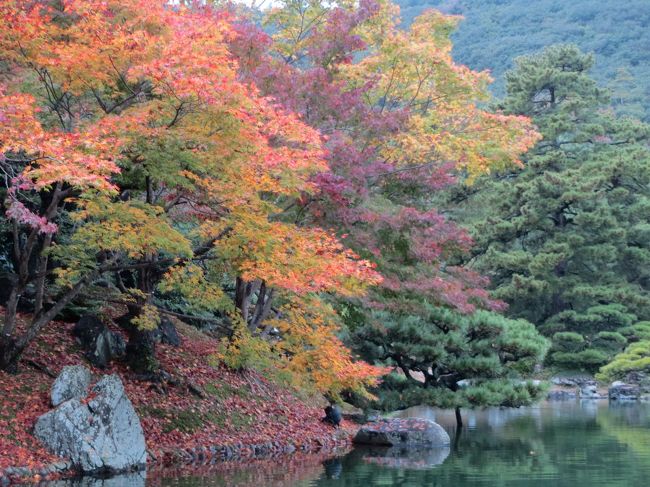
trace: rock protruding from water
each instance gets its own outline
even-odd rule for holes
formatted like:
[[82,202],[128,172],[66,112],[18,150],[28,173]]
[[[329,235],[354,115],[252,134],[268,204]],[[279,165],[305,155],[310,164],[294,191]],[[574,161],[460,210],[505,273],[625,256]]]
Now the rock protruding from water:
[[635,401],[639,399],[641,394],[639,385],[634,384],[630,384],[619,381],[614,381],[610,386],[608,391],[610,400],[619,401]]
[[580,391],[580,399],[594,399],[596,400],[601,399],[605,399],[608,397],[599,391],[597,383],[595,382],[588,382],[581,386]]
[[555,389],[548,392],[547,396],[547,400],[552,401],[558,401],[575,400],[577,396],[576,392],[573,390],[559,389]]
[[68,366],[64,367],[61,373],[52,385],[51,392],[51,404],[55,407],[68,400],[73,399],[81,399],[87,396],[91,381],[91,373],[86,367],[79,365],[74,366]]
[[79,341],[81,346],[85,351],[85,356],[95,367],[104,368],[114,359],[124,356],[126,348],[126,344],[122,336],[117,333],[110,331],[108,327],[97,317],[93,315],[84,315],[77,323],[73,329],[73,334]]
[[415,418],[391,418],[369,423],[361,427],[352,441],[357,444],[400,447],[443,447],[450,445],[450,438],[446,431],[438,424],[430,420]]
[[[91,390],[90,394],[82,397],[74,397],[61,403],[53,410],[43,415],[37,420],[34,431],[35,435],[52,453],[69,459],[75,469],[85,473],[112,473],[132,471],[144,468],[147,456],[145,440],[140,421],[132,404],[126,395],[122,382],[117,375],[109,375],[101,378]],[[61,374],[58,379],[61,388],[66,377],[77,377],[70,374],[65,375]],[[70,382],[68,389],[73,387]]]

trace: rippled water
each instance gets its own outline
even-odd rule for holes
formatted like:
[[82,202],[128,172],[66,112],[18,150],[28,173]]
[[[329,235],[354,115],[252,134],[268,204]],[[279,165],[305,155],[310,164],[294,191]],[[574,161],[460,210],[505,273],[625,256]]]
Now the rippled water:
[[[630,487],[650,485],[650,404],[628,404],[608,405],[606,401],[544,403],[536,407],[516,409],[493,409],[464,413],[466,428],[456,437],[453,413],[420,407],[404,411],[399,415],[429,418],[441,423],[451,435],[453,445],[449,448],[425,451],[401,452],[392,450],[359,448],[339,457],[299,456],[282,460],[268,460],[244,465],[222,464],[212,471],[150,473],[145,485],[191,487],[215,486],[242,487],[290,486],[309,487],[342,486],[351,487],[391,486],[410,487],[435,486],[529,486],[577,487],[586,486]],[[145,483],[138,479],[128,483],[126,479],[115,484],[136,487]]]

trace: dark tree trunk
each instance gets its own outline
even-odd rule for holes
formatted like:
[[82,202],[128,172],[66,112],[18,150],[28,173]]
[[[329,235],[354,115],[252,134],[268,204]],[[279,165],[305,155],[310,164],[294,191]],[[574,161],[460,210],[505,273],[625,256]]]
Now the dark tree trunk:
[[137,304],[128,307],[128,315],[122,318],[123,324],[129,335],[126,351],[126,360],[131,369],[138,374],[156,375],[160,367],[156,357],[156,339],[158,330],[142,330],[132,323],[132,319],[142,313],[145,305],[151,304],[156,280],[158,276],[156,268],[157,257],[153,255],[148,255],[145,260],[149,265],[138,270],[136,279],[137,287],[145,296],[138,300]]
[[87,275],[79,281],[71,288],[66,291],[57,301],[54,305],[47,310],[34,315],[33,319],[26,331],[20,335],[16,337],[5,331],[0,336],[0,369],[11,372],[17,370],[18,362],[22,353],[48,323],[69,303],[75,298],[87,283],[98,276],[100,272],[94,272]]
[[3,330],[3,336],[12,336],[15,329],[16,323],[16,317],[18,302],[20,298],[21,294],[19,291],[19,285],[14,285],[11,292],[5,308],[5,316]]
[[243,319],[244,323],[248,324],[248,313],[250,294],[250,284],[238,277],[236,281],[235,306],[239,309]]
[[458,430],[462,429],[463,425],[462,417],[460,407],[456,407],[455,409],[455,413],[457,428]]
[[126,349],[126,362],[133,371],[139,374],[155,374],[159,368],[159,364],[155,356],[156,348],[156,342],[155,335],[157,330],[141,330],[135,325],[131,321],[134,317],[138,316],[142,309],[141,305],[128,306],[128,313],[117,320],[121,327],[127,331],[129,337]]
[[[235,305],[240,311],[243,320],[248,328],[254,331],[253,325],[257,328],[263,320],[264,314],[269,312],[270,306],[270,298],[272,298],[272,291],[268,299],[268,306],[264,307],[265,300],[264,297],[267,293],[265,285],[262,281],[256,280],[257,281],[248,282],[238,277],[236,280]],[[250,312],[251,302],[251,298],[259,289],[262,301],[258,303],[262,308],[255,307],[252,316]]]
[[257,331],[258,329],[266,319],[271,311],[271,307],[274,295],[274,289],[270,288],[267,288],[265,281],[262,281],[260,287],[256,305],[253,314],[253,316],[248,325],[249,329],[252,333]]
[[459,449],[460,441],[460,439],[462,435],[463,428],[459,426],[457,426],[455,432],[454,440],[453,445],[453,449],[456,453]]
[[2,370],[12,374],[17,373],[18,367],[18,361],[22,351],[18,346],[13,338],[8,336],[0,337],[0,370]]
[[126,359],[129,366],[133,372],[140,374],[155,374],[159,369],[159,364],[155,356],[156,346],[155,330],[151,331],[149,330],[145,331],[137,329],[137,327],[131,325],[132,329],[130,330],[128,343],[126,349]]
[[41,312],[43,308],[45,293],[46,281],[46,277],[48,266],[48,256],[46,251],[50,246],[52,242],[52,235],[48,234],[44,238],[37,269],[36,293],[33,312],[37,314]]

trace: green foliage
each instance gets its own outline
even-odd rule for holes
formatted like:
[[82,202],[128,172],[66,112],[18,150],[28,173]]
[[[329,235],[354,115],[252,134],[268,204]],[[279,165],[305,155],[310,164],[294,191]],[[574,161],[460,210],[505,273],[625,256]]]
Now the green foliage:
[[247,328],[240,320],[235,320],[233,329],[233,333],[231,337],[222,339],[219,351],[213,358],[215,364],[221,362],[229,368],[240,371],[251,369],[263,372],[271,368],[274,361],[279,360],[270,343],[266,340],[253,336]]
[[574,332],[558,332],[553,335],[551,349],[547,359],[551,363],[570,370],[582,370],[594,372],[611,360],[615,354],[621,351],[627,343],[627,339],[620,333],[614,332],[598,332],[591,341],[586,340],[584,336]]
[[650,340],[650,322],[646,321],[642,321],[632,326],[622,328],[618,331],[630,342],[636,342],[642,340]]
[[613,361],[603,367],[597,377],[599,380],[608,381],[624,378],[629,372],[641,372],[650,373],[650,340],[645,340],[631,344],[624,352],[616,356]]
[[620,352],[624,348],[627,343],[627,339],[621,334],[616,332],[608,332],[604,331],[597,334],[591,344],[596,348],[603,350],[607,350],[613,352]]
[[593,349],[586,349],[576,353],[558,352],[550,353],[549,358],[552,363],[566,369],[573,370],[579,369],[594,372],[607,363],[611,357],[601,350]]
[[[527,155],[523,169],[498,173],[478,181],[472,188],[458,188],[448,201],[457,219],[469,225],[477,244],[474,250],[473,266],[491,277],[494,295],[509,304],[507,315],[532,321],[543,334],[553,337],[553,345],[547,361],[565,367],[595,371],[628,344],[624,331],[641,320],[650,319],[650,240],[646,239],[647,222],[650,218],[650,126],[630,119],[617,118],[604,109],[609,99],[588,73],[595,60],[572,46],[561,45],[548,48],[538,54],[517,59],[515,69],[507,74],[507,96],[499,106],[507,113],[531,116],[545,138]],[[465,201],[460,209],[452,207],[459,200]]]
[[523,320],[511,320],[487,311],[477,311],[467,316],[444,308],[432,307],[424,303],[420,315],[401,315],[377,311],[372,321],[356,330],[355,336],[358,349],[369,359],[394,366],[396,370],[384,380],[378,391],[378,406],[385,409],[402,408],[417,404],[425,404],[443,407],[470,407],[494,405],[517,406],[528,404],[540,396],[542,388],[524,380],[546,353],[548,342],[538,334],[533,325]]
[[569,353],[581,351],[585,345],[585,341],[583,336],[577,333],[571,332],[558,332],[552,338],[554,347],[559,351]]
[[535,52],[545,46],[558,43],[573,43],[586,52],[592,52],[599,58],[593,74],[600,85],[610,88],[613,93],[612,104],[618,113],[648,119],[650,115],[650,55],[647,47],[650,36],[650,12],[646,0],[629,0],[623,5],[615,0],[537,0],[533,2],[522,0],[397,0],[406,24],[426,8],[438,8],[445,12],[463,15],[465,19],[452,37],[454,41],[454,57],[460,62],[478,70],[489,69],[496,80],[491,89],[498,97],[505,93],[504,73],[513,67],[515,58]]

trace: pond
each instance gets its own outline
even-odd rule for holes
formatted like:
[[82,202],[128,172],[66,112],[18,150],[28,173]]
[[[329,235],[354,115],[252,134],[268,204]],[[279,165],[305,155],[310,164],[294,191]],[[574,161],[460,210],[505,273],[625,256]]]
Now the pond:
[[[605,401],[579,402],[546,402],[534,407],[517,409],[494,409],[464,412],[465,427],[459,437],[455,437],[455,421],[453,412],[420,407],[400,412],[399,416],[422,417],[437,420],[450,434],[453,443],[449,449],[403,452],[381,449],[358,448],[340,456],[300,455],[283,459],[272,459],[245,464],[220,464],[212,470],[189,472],[150,472],[145,485],[189,487],[249,487],[285,486],[308,487],[343,486],[348,487],[392,486],[409,487],[434,486],[551,486],[555,487],[606,486],[647,486],[650,478],[650,404],[609,404]],[[115,486],[144,485],[140,478],[117,480]]]

